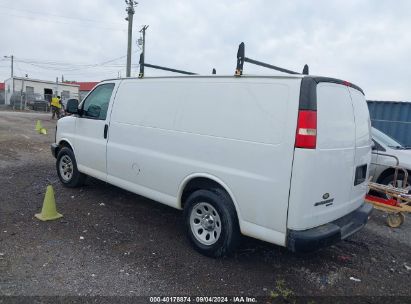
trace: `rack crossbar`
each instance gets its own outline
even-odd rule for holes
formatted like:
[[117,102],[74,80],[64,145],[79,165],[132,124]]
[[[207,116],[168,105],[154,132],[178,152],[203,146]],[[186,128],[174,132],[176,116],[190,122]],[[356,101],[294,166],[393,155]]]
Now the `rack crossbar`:
[[300,74],[300,73],[286,69],[269,64],[262,62],[246,57],[245,56],[244,61],[255,65],[256,65],[271,69],[286,73],[291,74]]
[[160,66],[156,65],[148,64],[149,63],[144,63],[144,66],[147,67],[156,69],[163,70],[171,72],[183,74],[188,75],[198,75],[198,74],[191,72],[181,70],[170,68]]

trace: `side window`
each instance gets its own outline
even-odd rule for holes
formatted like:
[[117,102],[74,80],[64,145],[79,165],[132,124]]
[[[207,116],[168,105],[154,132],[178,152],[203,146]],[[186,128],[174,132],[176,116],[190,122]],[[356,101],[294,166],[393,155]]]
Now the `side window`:
[[115,84],[111,83],[112,84],[105,84],[98,86],[90,93],[86,99],[83,104],[84,117],[87,117],[102,120],[106,120],[107,112],[110,100]]

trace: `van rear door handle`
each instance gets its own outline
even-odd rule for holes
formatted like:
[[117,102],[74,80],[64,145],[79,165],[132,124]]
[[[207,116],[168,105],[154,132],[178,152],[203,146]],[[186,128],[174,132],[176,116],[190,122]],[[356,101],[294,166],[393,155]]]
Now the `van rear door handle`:
[[109,125],[105,124],[104,129],[104,139],[107,139],[108,130],[108,126]]

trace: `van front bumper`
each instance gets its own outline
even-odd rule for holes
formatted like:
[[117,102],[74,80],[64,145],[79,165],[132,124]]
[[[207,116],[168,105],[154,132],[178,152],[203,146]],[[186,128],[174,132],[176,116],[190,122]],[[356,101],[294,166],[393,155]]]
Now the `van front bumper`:
[[329,246],[341,240],[345,239],[365,226],[371,213],[373,208],[371,204],[364,203],[362,206],[350,213],[332,222],[311,229],[299,231],[293,230],[288,230],[287,237],[287,248],[293,252],[304,252],[302,253],[312,252],[318,249]]

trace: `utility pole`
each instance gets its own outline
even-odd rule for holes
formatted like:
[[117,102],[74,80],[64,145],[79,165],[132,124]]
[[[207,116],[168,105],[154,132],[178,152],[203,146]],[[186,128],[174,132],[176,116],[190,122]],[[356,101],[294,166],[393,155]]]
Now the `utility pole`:
[[14,56],[13,55],[9,56],[11,57],[11,76],[13,79],[14,73]]
[[[13,97],[15,89],[14,72],[14,57],[15,56],[11,55],[11,69],[12,85],[12,92],[11,97]],[[14,102],[13,104],[13,110],[15,107]],[[10,100],[11,102],[11,99]]]
[[[12,55],[8,56],[4,56],[4,58],[11,59],[11,71],[12,87],[12,91],[10,98],[10,102],[11,100],[11,96],[13,96],[14,90],[15,90],[14,81],[14,56]],[[13,107],[14,109],[14,106]]]
[[[144,72],[145,54],[145,38],[146,30],[147,30],[149,26],[148,25],[144,25],[140,31],[141,34],[142,32],[142,51],[141,55],[140,60],[143,64],[142,68],[141,66],[140,69],[140,77],[142,77],[144,76]],[[140,43],[140,38],[139,41]]]
[[131,75],[131,63],[132,43],[132,34],[133,16],[135,12],[134,7],[139,3],[133,0],[124,0],[127,5],[126,12],[128,13],[128,17],[124,19],[128,21],[128,36],[127,57],[126,77],[130,77]]
[[[24,87],[24,80],[26,79],[22,78],[22,83],[20,95],[20,110],[23,110],[23,103]],[[24,108],[25,110],[25,107]]]
[[59,80],[58,82],[58,77],[56,77],[56,85],[55,89],[56,87],[55,92],[55,97],[57,97],[59,95],[58,92],[59,87],[58,86]]

